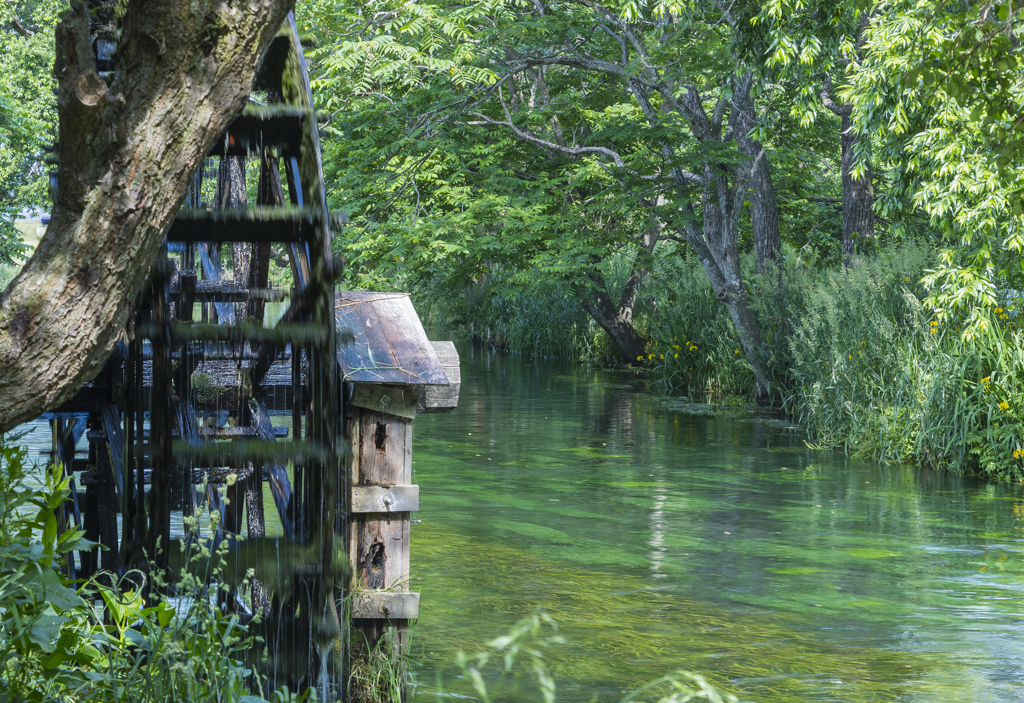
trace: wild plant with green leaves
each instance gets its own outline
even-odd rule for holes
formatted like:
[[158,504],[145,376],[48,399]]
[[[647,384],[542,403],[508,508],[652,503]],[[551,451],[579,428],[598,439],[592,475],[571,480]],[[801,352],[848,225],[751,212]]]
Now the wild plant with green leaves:
[[[0,701],[205,701],[227,703],[263,700],[259,676],[255,677],[259,699],[248,694],[253,674],[243,663],[244,654],[255,642],[235,616],[223,613],[211,600],[205,583],[194,582],[179,591],[178,607],[155,593],[144,601],[144,577],[131,571],[115,589],[105,584],[108,573],[77,586],[63,575],[61,568],[73,551],[89,547],[81,532],[71,528],[60,531],[57,513],[69,496],[68,480],[60,466],[51,466],[44,472],[42,486],[30,484],[27,451],[8,436],[0,435]],[[275,703],[298,703],[306,699],[283,690],[272,694]],[[195,557],[205,558],[201,548]]]
[[[789,339],[792,383],[786,400],[788,409],[806,426],[817,444],[839,446],[854,454],[900,462],[910,462],[957,471],[976,471],[1002,478],[1024,478],[1019,412],[1024,398],[1024,340],[1017,325],[1017,307],[1008,301],[961,316],[938,315],[923,301],[932,292],[916,281],[937,261],[930,251],[907,247],[851,268],[822,276],[803,298],[806,312],[797,318]],[[992,332],[983,339],[964,331],[974,328],[977,314],[985,317]]]
[[[444,330],[448,334],[468,340],[474,339],[498,349],[537,358],[559,358],[580,361],[598,360],[607,363],[620,357],[605,333],[583,309],[576,297],[566,293],[564,288],[554,285],[544,276],[526,272],[505,271],[496,267],[474,284],[466,287],[452,285],[443,279],[432,282],[425,281],[414,288],[417,307],[429,326]],[[618,283],[617,272],[607,267],[604,279],[612,286]]]
[[[565,642],[554,619],[542,611],[519,621],[508,634],[487,643],[487,650],[471,655],[458,651],[457,663],[476,694],[485,703],[495,700],[507,700],[511,694],[521,700],[531,699],[551,703],[557,700],[556,682],[547,669],[544,655],[546,651]],[[701,676],[680,670],[658,679],[625,696],[620,703],[686,703],[690,701],[706,701],[710,703],[740,703],[734,695],[718,690]]]
[[[762,276],[749,275],[765,340],[760,353],[768,360],[785,411],[807,429],[808,441],[818,446],[840,448],[854,455],[899,462],[910,462],[962,472],[975,470],[998,478],[1024,478],[1024,433],[1020,432],[1024,394],[1024,337],[1019,327],[1019,303],[1011,290],[1001,291],[992,306],[957,315],[937,311],[926,303],[932,292],[921,280],[939,261],[935,250],[909,245],[858,260],[850,267],[823,268],[815,261],[799,263],[792,251],[778,270]],[[660,312],[654,340],[643,360],[654,374],[656,387],[683,392],[695,400],[722,404],[730,395],[752,398],[753,378],[736,346],[733,333],[693,261],[665,258],[654,276]]]
[[[661,255],[648,289],[656,299],[657,314],[652,341],[643,357],[637,359],[638,364],[646,365],[654,377],[654,387],[664,391],[679,391],[698,402],[719,403],[731,396],[750,400],[754,391],[754,378],[727,314],[718,301],[715,292],[699,264],[692,257]],[[771,326],[764,330],[767,336],[771,334]]]

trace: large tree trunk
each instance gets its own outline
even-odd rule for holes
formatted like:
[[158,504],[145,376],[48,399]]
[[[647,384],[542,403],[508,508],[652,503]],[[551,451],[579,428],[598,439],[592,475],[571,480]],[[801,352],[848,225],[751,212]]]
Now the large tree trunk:
[[583,293],[582,304],[583,308],[601,327],[607,334],[625,361],[636,361],[645,356],[647,341],[634,327],[632,317],[639,287],[646,272],[634,266],[618,305],[614,303],[608,294],[606,284],[602,276],[595,273],[589,275],[595,285]]
[[201,0],[181,4],[132,0],[123,13],[116,74],[109,88],[96,72],[89,30],[89,15],[83,3],[57,26],[55,73],[59,82],[59,190],[48,229],[33,257],[0,298],[0,431],[5,431],[64,401],[99,370],[125,330],[133,303],[195,172],[218,135],[245,104],[260,58],[295,0],[253,0],[243,3]]

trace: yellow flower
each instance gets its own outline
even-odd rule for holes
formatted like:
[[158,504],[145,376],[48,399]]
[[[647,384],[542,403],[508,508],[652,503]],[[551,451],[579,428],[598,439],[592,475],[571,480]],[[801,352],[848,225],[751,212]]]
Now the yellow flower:
[[848,359],[851,360],[852,360],[852,354],[848,354]]
[[679,355],[677,352],[675,355],[674,353],[674,358],[678,359]]
[[938,322],[933,320],[933,321],[929,322],[930,326],[934,327],[938,325]]
[[643,360],[643,356],[641,355],[637,357],[637,360]]
[[664,357],[664,354],[661,354],[660,356],[660,360],[661,358],[663,361]]
[[648,359],[652,359],[654,358],[654,354],[649,354],[648,357]]
[[994,311],[996,314],[1000,314],[1003,313],[1003,310],[1004,309],[996,307]]
[[999,403],[999,408],[1004,411],[1009,409],[1009,405],[1008,402],[1004,401]]
[[698,349],[699,348],[695,345],[694,344],[691,348],[691,351],[697,351]]
[[909,282],[909,278],[908,277],[904,277],[903,280],[905,282]]
[[861,347],[863,347],[867,344],[866,343],[865,341],[861,341],[860,344]]
[[735,354],[740,354],[740,350],[738,349],[736,349],[735,352]]

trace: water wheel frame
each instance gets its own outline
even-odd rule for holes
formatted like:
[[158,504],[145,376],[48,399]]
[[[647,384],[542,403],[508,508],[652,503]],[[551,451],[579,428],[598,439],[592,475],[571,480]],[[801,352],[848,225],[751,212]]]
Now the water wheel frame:
[[[85,415],[53,414],[53,458],[63,462],[72,481],[80,469],[84,495],[74,489],[62,516],[109,549],[100,557],[93,551],[73,555],[66,567],[72,577],[85,578],[102,568],[121,577],[132,571],[149,575],[147,590],[176,579],[171,519],[176,507],[184,519],[205,504],[221,515],[218,532],[205,538],[233,544],[242,531],[243,505],[246,515],[245,559],[254,564],[287,548],[294,556],[278,575],[288,586],[273,592],[257,583],[247,595],[233,588],[221,594],[221,605],[247,619],[262,609],[263,622],[254,624],[271,654],[264,667],[271,686],[317,687],[322,697],[341,697],[347,669],[347,619],[339,614],[348,565],[347,474],[343,466],[343,404],[337,357],[334,281],[340,271],[331,254],[331,216],[327,208],[318,125],[302,44],[292,13],[267,49],[253,88],[267,99],[253,100],[230,124],[208,155],[230,166],[232,159],[258,159],[260,171],[254,207],[230,197],[231,176],[218,185],[216,203],[204,203],[202,167],[138,298],[124,345],[80,396]],[[214,360],[233,363],[234,380],[219,378],[218,383],[231,387],[232,426],[199,428],[194,418],[201,403],[193,382],[197,368]],[[268,373],[275,366],[289,369],[290,440],[278,441],[267,406]],[[225,243],[251,250],[248,280],[222,280],[218,250]],[[294,285],[289,292],[268,287],[271,244],[286,247]],[[283,538],[266,538],[263,508],[264,482],[269,486],[285,532]],[[283,317],[272,326],[262,325],[266,301],[289,302]],[[88,428],[89,459],[84,466],[75,457],[75,443]],[[97,68],[109,70],[110,52],[97,51]],[[228,504],[221,500],[218,484],[227,484]],[[196,302],[202,307],[201,321],[192,320]],[[181,542],[202,537],[187,531]]]

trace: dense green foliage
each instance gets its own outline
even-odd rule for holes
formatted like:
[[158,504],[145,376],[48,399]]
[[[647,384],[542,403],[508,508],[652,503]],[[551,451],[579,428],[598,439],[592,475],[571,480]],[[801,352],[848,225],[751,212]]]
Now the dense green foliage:
[[[327,140],[334,204],[352,212],[354,225],[341,240],[351,284],[414,290],[434,321],[495,346],[529,354],[612,361],[617,354],[586,304],[599,290],[614,302],[636,279],[642,282],[628,313],[648,348],[629,361],[658,386],[702,401],[735,402],[755,396],[758,377],[770,383],[777,403],[806,426],[812,442],[871,456],[1002,476],[1023,476],[1016,416],[1021,338],[1015,330],[1016,292],[1022,285],[1021,103],[1024,72],[1014,50],[1021,37],[1020,7],[985,3],[939,4],[909,0],[830,3],[787,0],[710,4],[620,2],[606,5],[568,0],[546,4],[509,2],[352,5],[311,2],[300,7],[308,27],[321,38],[314,69],[322,105],[334,115]],[[760,336],[750,355],[749,336],[695,243],[681,234],[713,201],[666,179],[681,170],[726,169],[738,159],[739,136],[713,144],[691,131],[695,113],[676,110],[676,102],[699,94],[704,109],[734,117],[744,70],[754,74],[752,131],[771,170],[784,249],[776,271],[755,270],[753,194],[739,228],[743,286]],[[847,269],[840,263],[841,183],[837,102],[849,111],[843,121],[855,132],[853,173],[872,172],[876,230]],[[647,249],[644,229],[661,221],[660,241]]]
[[[13,263],[22,251],[20,234],[14,227],[15,220],[23,210],[47,209],[48,168],[42,163],[44,145],[54,137],[56,121],[56,103],[52,91],[56,84],[51,75],[54,58],[54,28],[59,15],[68,5],[61,0],[22,0],[18,2],[7,2],[0,6],[0,84],[0,267]],[[0,288],[5,286],[4,274],[0,271]]]
[[[434,322],[511,351],[614,362],[623,350],[604,333],[592,305],[603,295],[649,346],[633,360],[662,387],[715,402],[754,396],[751,373],[770,385],[776,401],[805,422],[815,442],[930,464],[1016,476],[1012,427],[1019,341],[1010,318],[1024,272],[1021,102],[1024,71],[1014,50],[1021,37],[1021,8],[985,3],[937,4],[915,0],[827,3],[780,0],[703,5],[669,2],[526,2],[345,4],[309,0],[298,7],[301,24],[319,39],[311,60],[317,98],[332,117],[324,144],[332,205],[350,212],[353,224],[338,238],[349,287],[411,289]],[[25,0],[2,9],[5,81],[0,91],[3,202],[0,217],[0,285],[10,281],[19,238],[11,223],[16,212],[43,204],[46,181],[41,146],[55,122],[51,85],[52,30],[61,2]],[[741,131],[749,128],[770,168],[784,249],[778,275],[755,270],[754,192],[748,192],[738,224],[738,292],[716,280],[693,234],[713,231],[722,196],[694,183],[724,173],[738,183],[745,160]],[[840,266],[839,120],[822,106],[824,89],[852,109],[858,168],[872,168],[878,229],[848,271]],[[862,329],[834,311],[875,309],[889,323]],[[864,345],[861,361],[884,349],[871,365],[842,363],[853,328]],[[722,132],[712,140],[693,127],[704,113]],[[732,122],[747,105],[736,96],[750,78],[750,120]],[[746,330],[736,316],[745,309],[753,316]],[[734,293],[750,297],[736,308]]]
[[[235,616],[223,614],[200,583],[185,581],[177,605],[157,597],[146,604],[143,599],[144,576],[137,572],[128,573],[119,588],[109,588],[100,577],[79,585],[66,579],[61,568],[71,551],[87,547],[83,533],[70,528],[61,532],[56,514],[69,495],[68,480],[60,466],[47,469],[42,487],[28,482],[27,450],[0,435],[0,700],[7,701],[257,701],[247,693],[255,677],[242,663],[243,654],[254,642]],[[272,694],[277,703],[306,700],[283,691]],[[194,556],[199,560],[210,556],[200,548]]]

